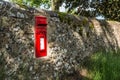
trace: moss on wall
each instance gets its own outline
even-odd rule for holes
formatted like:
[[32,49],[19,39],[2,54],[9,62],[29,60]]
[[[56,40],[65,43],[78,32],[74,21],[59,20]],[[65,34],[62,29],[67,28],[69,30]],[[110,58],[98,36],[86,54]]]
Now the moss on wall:
[[57,12],[59,18],[61,22],[68,23],[69,25],[72,21],[72,20],[69,15],[69,14],[62,12]]
[[[84,34],[83,31],[83,30],[85,27],[85,26],[89,29],[93,30],[94,26],[92,22],[90,21],[89,20],[87,17],[82,17],[75,15],[68,14],[63,12],[55,12],[57,13],[59,18],[61,22],[66,23],[69,25],[70,25],[70,26],[74,31],[78,30],[77,31],[80,35]],[[89,32],[87,32],[87,35],[89,35]],[[79,28],[79,30],[77,29],[75,28]]]

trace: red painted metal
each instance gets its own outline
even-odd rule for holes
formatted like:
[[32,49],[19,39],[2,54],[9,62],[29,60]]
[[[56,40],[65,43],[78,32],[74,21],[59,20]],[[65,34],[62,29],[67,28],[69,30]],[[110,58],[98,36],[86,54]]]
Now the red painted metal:
[[47,56],[47,21],[46,17],[40,16],[36,16],[35,19],[35,57],[37,58]]

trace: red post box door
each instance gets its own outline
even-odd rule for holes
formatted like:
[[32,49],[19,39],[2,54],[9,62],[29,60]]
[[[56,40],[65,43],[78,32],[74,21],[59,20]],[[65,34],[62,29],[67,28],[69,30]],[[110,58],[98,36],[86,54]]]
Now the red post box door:
[[[47,36],[46,35],[47,34],[47,30],[46,30],[47,28],[46,28],[48,26],[46,25],[46,18],[45,17],[40,17],[40,16],[38,16],[34,18],[36,19],[36,22],[35,22],[36,24],[35,24],[35,56],[36,58],[39,58],[39,57],[44,57],[44,56],[47,56]],[[45,20],[45,21],[44,20]],[[42,21],[42,22],[41,22]],[[45,23],[44,23],[45,22]]]

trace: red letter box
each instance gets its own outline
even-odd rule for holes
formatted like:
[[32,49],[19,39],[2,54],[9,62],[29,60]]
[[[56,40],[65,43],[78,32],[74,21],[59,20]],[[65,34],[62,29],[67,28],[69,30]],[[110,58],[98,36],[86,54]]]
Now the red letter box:
[[36,16],[35,19],[35,57],[37,58],[47,56],[47,24],[46,17],[40,16]]

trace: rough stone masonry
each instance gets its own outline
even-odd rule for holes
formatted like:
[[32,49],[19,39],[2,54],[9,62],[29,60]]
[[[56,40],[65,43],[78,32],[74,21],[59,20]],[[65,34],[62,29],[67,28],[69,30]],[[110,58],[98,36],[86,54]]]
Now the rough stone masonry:
[[[112,21],[108,21],[92,19],[80,16],[72,15],[63,13],[48,11],[37,9],[26,7],[27,6],[21,7],[17,4],[1,1],[0,2],[0,75],[1,73],[0,78],[6,80],[50,80],[48,79],[57,80],[54,78],[64,76],[64,74],[69,74],[74,73],[74,72],[80,65],[82,60],[86,57],[95,52],[103,50],[107,51],[112,50],[116,51],[119,49],[120,45],[120,22]],[[48,46],[48,55],[46,58],[36,59],[34,56],[34,16],[37,16],[35,15],[46,16],[47,18],[48,24],[47,28]]]

